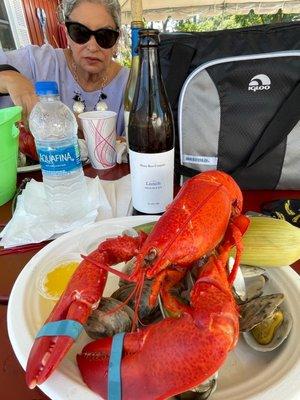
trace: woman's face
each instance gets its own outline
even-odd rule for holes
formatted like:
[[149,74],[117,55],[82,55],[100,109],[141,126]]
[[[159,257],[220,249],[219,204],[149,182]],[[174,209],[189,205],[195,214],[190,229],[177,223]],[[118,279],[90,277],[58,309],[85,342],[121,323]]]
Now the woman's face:
[[[92,74],[105,72],[108,68],[112,60],[113,53],[115,52],[116,45],[108,49],[101,48],[96,41],[93,35],[90,37],[89,41],[83,44],[77,44],[67,35],[68,39],[68,43],[71,49],[74,60],[77,65],[85,71]],[[111,15],[109,14],[104,6],[96,3],[87,2],[83,2],[73,9],[73,10],[69,17],[70,21],[79,23],[94,31],[101,28],[108,28],[115,29],[117,28]]]

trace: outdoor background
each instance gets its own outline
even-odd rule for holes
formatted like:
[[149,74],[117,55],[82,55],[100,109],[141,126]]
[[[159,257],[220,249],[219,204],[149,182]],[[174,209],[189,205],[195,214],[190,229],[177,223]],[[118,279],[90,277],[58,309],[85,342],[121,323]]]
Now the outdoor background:
[[[224,14],[211,17],[202,17],[199,15],[193,17],[185,20],[174,20],[170,17],[167,17],[165,21],[159,22],[151,22],[145,23],[145,26],[159,29],[162,32],[185,31],[213,31],[218,30],[231,29],[264,24],[268,24],[293,21],[300,21],[300,13],[294,14],[284,14],[281,9],[275,14],[255,14],[252,9],[247,15],[228,15]],[[130,67],[131,61],[131,48],[130,25],[123,25],[123,35],[119,47],[118,59],[121,64]]]

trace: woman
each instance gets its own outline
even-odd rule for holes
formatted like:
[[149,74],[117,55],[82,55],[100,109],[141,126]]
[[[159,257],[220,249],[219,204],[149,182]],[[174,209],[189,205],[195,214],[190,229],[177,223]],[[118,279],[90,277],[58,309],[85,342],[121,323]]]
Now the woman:
[[13,104],[23,106],[23,113],[26,119],[37,100],[34,90],[34,82],[40,80],[55,80],[59,85],[61,100],[76,113],[97,109],[107,109],[117,112],[117,134],[122,135],[124,130],[123,111],[123,96],[128,76],[128,69],[122,67],[113,60],[116,50],[120,26],[120,6],[118,0],[63,0],[62,4],[68,45],[68,49],[55,49],[47,44],[41,47],[32,45],[6,53],[0,50],[0,93],[9,95],[0,97],[0,109]]

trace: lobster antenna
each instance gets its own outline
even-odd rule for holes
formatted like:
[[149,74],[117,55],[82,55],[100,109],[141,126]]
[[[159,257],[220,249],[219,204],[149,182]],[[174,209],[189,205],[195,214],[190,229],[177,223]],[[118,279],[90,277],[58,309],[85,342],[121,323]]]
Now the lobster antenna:
[[127,305],[134,295],[136,295],[137,289],[137,285],[136,285],[125,301],[121,302],[123,303],[110,310],[105,313],[105,315],[110,315],[116,312],[121,309],[126,305]]
[[118,276],[124,280],[131,282],[131,280],[129,276],[123,272],[117,270],[105,264],[101,264],[98,262],[94,260],[89,256],[86,256],[81,254],[81,257],[85,260],[101,268]]
[[136,287],[136,297],[134,315],[132,325],[132,332],[136,330],[137,322],[139,320],[139,316],[138,313],[140,305],[142,293],[143,291],[145,276],[145,271],[142,271],[141,276],[141,277],[138,281]]

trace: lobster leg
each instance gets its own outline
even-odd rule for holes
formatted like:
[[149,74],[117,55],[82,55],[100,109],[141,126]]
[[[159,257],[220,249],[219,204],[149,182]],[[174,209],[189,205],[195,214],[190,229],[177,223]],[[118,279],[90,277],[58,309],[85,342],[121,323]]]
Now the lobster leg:
[[[82,261],[73,275],[66,289],[52,311],[45,323],[69,319],[84,324],[91,313],[92,309],[96,308],[102,296],[107,277],[107,273],[106,268],[110,265],[123,261],[127,261],[137,254],[140,247],[146,238],[146,234],[141,234],[135,238],[127,236],[109,239],[100,244],[98,248]],[[31,389],[45,381],[57,366],[73,343],[73,339],[67,336],[43,336],[35,339],[34,343],[29,356],[26,369],[26,382]]]
[[170,269],[166,270],[165,278],[160,291],[161,296],[163,304],[167,311],[172,317],[179,316],[184,312],[187,312],[188,306],[178,299],[175,295],[171,293],[172,288],[178,284],[186,274],[186,269],[179,269],[173,268],[175,269]]

